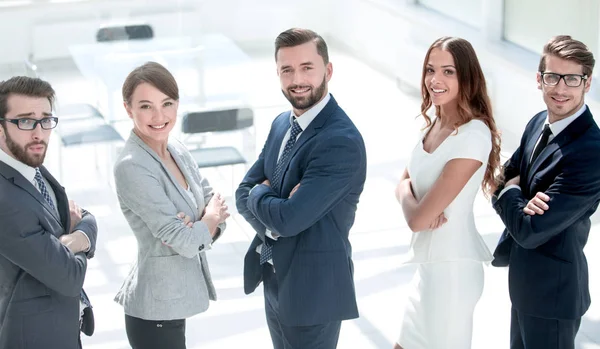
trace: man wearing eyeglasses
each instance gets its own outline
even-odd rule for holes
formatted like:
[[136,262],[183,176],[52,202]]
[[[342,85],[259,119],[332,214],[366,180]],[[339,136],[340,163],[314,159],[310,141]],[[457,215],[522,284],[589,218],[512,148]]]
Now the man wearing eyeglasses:
[[569,36],[558,36],[551,39],[544,48],[537,76],[538,87],[542,92],[547,109],[533,117],[526,127],[519,147],[504,167],[505,185],[500,187],[492,199],[493,205],[506,227],[495,250],[493,266],[509,266],[509,290],[512,303],[511,318],[511,349],[572,349],[583,316],[590,304],[587,261],[583,251],[590,231],[590,217],[597,209],[600,197],[600,130],[583,98],[591,87],[594,58],[587,46]]
[[14,77],[0,83],[0,348],[48,348],[75,349],[81,347],[79,336],[81,319],[92,320],[89,316],[89,301],[82,290],[88,259],[94,255],[97,228],[95,218],[68,199],[63,188],[43,165],[50,136],[58,121],[52,114],[54,91],[46,81],[25,77]]

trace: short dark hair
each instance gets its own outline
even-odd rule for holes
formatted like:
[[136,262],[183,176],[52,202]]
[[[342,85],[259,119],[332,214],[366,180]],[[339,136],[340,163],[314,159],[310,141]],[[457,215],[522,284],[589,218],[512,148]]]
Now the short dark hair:
[[134,69],[126,78],[122,87],[122,91],[123,101],[129,105],[131,104],[131,99],[134,92],[138,85],[142,83],[148,83],[156,88],[169,97],[175,100],[179,100],[179,94],[177,82],[174,77],[165,67],[158,63],[154,62],[148,62]]
[[[16,76],[0,82],[0,117],[4,118],[8,112],[8,103],[7,105],[8,98],[11,94],[15,94],[33,97],[47,98],[52,109],[54,108],[55,96],[55,92],[51,85],[47,82],[38,78],[33,78],[25,76]],[[5,121],[0,121],[3,128],[5,125]]]
[[327,45],[321,36],[312,30],[299,28],[291,28],[279,34],[275,41],[275,58],[277,61],[277,55],[280,48],[298,46],[313,41],[316,45],[318,54],[323,58],[325,64],[329,64],[328,50]]
[[546,57],[550,55],[582,65],[583,73],[591,78],[595,62],[593,54],[586,45],[568,35],[560,35],[551,38],[548,43],[544,47],[542,56],[540,60],[538,71],[540,72],[544,72],[546,68]]

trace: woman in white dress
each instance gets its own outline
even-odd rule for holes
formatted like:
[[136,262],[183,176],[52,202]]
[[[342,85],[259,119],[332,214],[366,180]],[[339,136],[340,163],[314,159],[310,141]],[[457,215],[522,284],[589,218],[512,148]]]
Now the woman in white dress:
[[[476,228],[474,220],[473,203],[481,185],[486,195],[493,193],[499,181],[499,169],[500,137],[496,127],[483,73],[473,47],[465,39],[444,37],[435,41],[429,49],[424,61],[421,86],[422,98],[421,113],[426,122],[426,126],[397,187],[396,194],[409,227],[413,231],[409,262],[420,264],[412,283],[399,338],[394,349],[467,349],[471,347],[473,316],[474,308],[482,293],[484,280],[483,264],[492,260],[490,252]],[[427,114],[433,104],[435,113],[432,121]]]

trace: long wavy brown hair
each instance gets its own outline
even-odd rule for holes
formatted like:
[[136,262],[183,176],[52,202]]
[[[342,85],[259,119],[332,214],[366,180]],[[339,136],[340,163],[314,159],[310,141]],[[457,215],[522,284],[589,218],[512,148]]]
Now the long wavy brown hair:
[[[426,112],[433,106],[426,81],[427,66],[431,52],[435,48],[439,48],[450,53],[453,57],[457,73],[459,89],[458,98],[458,120],[454,126],[455,129],[464,124],[474,119],[483,121],[491,131],[492,137],[492,150],[490,154],[482,185],[483,192],[489,199],[502,180],[500,158],[501,138],[495,122],[483,72],[474,49],[468,41],[458,37],[443,37],[436,40],[430,47],[426,55],[423,65],[421,88],[422,97],[421,114],[424,118],[428,127],[433,123]],[[436,116],[443,117],[440,106],[435,106]]]

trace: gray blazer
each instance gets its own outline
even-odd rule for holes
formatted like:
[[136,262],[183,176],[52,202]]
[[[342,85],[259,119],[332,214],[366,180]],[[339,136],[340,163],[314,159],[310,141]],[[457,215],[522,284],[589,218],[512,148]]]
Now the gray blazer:
[[[181,142],[174,140],[169,142],[168,149],[184,176],[197,203],[196,207],[186,191],[168,170],[157,154],[134,133],[132,132],[116,162],[114,170],[116,189],[121,209],[137,240],[138,246],[137,260],[114,300],[124,306],[125,314],[148,320],[164,320],[183,319],[205,311],[209,305],[209,300],[216,300],[216,293],[211,277],[205,251],[211,247],[212,238],[206,225],[198,219],[213,193],[212,189],[207,180],[201,176],[197,166],[188,150]],[[176,216],[178,212],[184,212],[195,221],[192,228],[186,226]],[[223,231],[226,225],[222,224],[218,227]]]
[[57,213],[48,203],[36,188],[14,168],[0,161],[0,344],[0,348],[19,348],[46,349],[50,348],[73,349],[79,348],[79,296],[83,285],[87,267],[87,258],[93,257],[96,244],[97,232],[96,220],[89,212],[82,210],[83,218],[74,230],[82,230],[89,237],[91,245],[88,253],[73,254],[59,240],[60,235],[67,234],[71,224],[68,199],[64,189],[43,166],[39,168],[55,193]]

